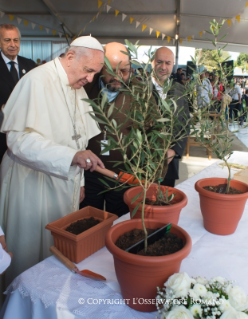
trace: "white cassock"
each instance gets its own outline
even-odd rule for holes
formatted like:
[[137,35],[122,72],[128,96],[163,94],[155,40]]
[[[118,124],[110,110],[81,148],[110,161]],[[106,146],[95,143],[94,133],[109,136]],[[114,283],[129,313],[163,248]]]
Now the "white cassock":
[[81,135],[79,140],[80,150],[85,150],[89,139],[100,133],[98,126],[88,113],[93,108],[81,99],[88,98],[84,88],[74,90],[70,88],[67,75],[57,57],[56,59],[36,68],[24,76],[17,84],[4,109],[4,121],[0,131],[7,133],[7,142],[9,150],[4,156],[1,166],[0,175],[1,182],[0,199],[0,223],[3,227],[5,233],[8,250],[13,252],[13,261],[6,274],[8,283],[22,272],[50,255],[49,248],[54,243],[50,231],[45,229],[45,225],[78,209],[79,203],[80,186],[84,185],[82,170],[75,166],[71,166],[72,159],[78,150],[74,136],[73,122],[76,118],[76,132]]

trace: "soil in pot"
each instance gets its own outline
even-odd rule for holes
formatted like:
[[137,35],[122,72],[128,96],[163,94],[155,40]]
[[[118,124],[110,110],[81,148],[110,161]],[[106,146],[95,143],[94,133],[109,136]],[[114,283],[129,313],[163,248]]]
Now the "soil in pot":
[[[162,238],[157,241],[153,244],[148,246],[147,252],[145,253],[144,249],[138,252],[138,255],[149,256],[163,256],[171,254],[181,250],[184,246],[183,240],[175,234],[171,233],[165,233]],[[118,247],[123,250],[125,250],[139,241],[144,238],[144,234],[143,230],[139,229],[135,229],[128,232],[119,237],[115,244]],[[147,229],[148,235],[155,231],[154,229]]]
[[[220,185],[212,186],[207,186],[203,187],[203,189],[213,192],[221,194],[226,194],[226,192],[227,184],[218,184]],[[239,190],[235,188],[231,187],[230,186],[228,194],[233,195],[238,194],[242,194],[244,193]]]
[[75,222],[70,224],[65,230],[73,234],[77,235],[91,228],[100,223],[100,220],[93,218],[95,217],[89,217],[91,218],[87,218],[80,220],[79,220]]
[[148,198],[145,200],[145,204],[147,205],[162,206],[167,206],[172,205],[177,203],[178,201],[177,202],[174,198],[172,201],[168,202],[158,200],[154,201],[156,200],[152,200]]

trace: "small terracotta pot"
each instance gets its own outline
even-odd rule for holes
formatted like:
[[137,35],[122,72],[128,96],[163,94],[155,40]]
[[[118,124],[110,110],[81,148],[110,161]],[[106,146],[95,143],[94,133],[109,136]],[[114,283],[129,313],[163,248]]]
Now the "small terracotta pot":
[[[138,311],[149,312],[156,310],[156,303],[155,298],[157,294],[157,290],[156,287],[163,287],[163,285],[171,274],[179,272],[182,260],[190,253],[192,245],[191,239],[187,232],[173,223],[170,232],[175,234],[184,240],[185,246],[178,252],[165,256],[142,256],[129,253],[122,250],[115,245],[115,243],[119,237],[125,233],[134,229],[142,229],[141,219],[133,219],[128,221],[122,222],[115,225],[108,231],[106,238],[106,248],[113,254],[115,269],[118,281],[120,285],[123,298],[126,299],[126,304],[130,307]],[[151,219],[145,219],[145,224],[147,228],[155,229],[160,228],[166,224],[163,222]]]
[[[176,193],[175,200],[178,202],[172,205],[164,206],[145,205],[145,218],[150,218],[162,221],[166,223],[171,222],[178,225],[179,216],[182,208],[186,206],[187,202],[187,196],[181,191],[175,188],[165,186],[161,186],[161,190],[165,193],[166,189],[168,189],[168,194]],[[129,206],[130,214],[131,218],[141,218],[142,205],[141,204],[134,217],[132,217],[132,212],[139,202],[143,200],[143,194],[133,203],[132,202],[133,198],[143,191],[141,186],[136,186],[138,187],[133,187],[128,190],[124,193],[124,202]],[[150,186],[147,192],[147,197],[151,200],[155,200],[158,186],[156,183]]]
[[208,186],[214,186],[227,183],[227,179],[221,178],[206,178],[200,180],[195,183],[195,188],[198,193],[199,191],[201,212],[202,212],[204,224],[205,229],[210,232],[219,235],[229,235],[235,232],[240,219],[241,219],[246,201],[248,197],[248,185],[242,182],[234,180],[231,180],[231,186],[243,192],[243,194],[236,194],[232,195],[226,194],[220,194],[208,191],[202,188]]
[[[72,213],[65,216],[57,220],[46,225],[45,229],[51,230],[51,233],[54,239],[54,244],[57,249],[72,262],[78,263],[87,257],[91,255],[100,249],[105,246],[105,236],[115,220],[119,217],[118,216],[95,208],[90,206],[84,208]],[[93,227],[85,231],[80,234],[76,235],[66,231],[65,230],[70,224],[79,220],[92,217],[101,221],[101,222]]]

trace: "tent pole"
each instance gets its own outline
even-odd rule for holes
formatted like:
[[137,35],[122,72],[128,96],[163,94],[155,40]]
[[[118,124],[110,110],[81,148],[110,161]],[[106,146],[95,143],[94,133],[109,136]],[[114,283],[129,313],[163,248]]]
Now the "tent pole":
[[176,71],[178,67],[179,51],[179,45],[180,29],[180,0],[175,0],[176,2],[176,26],[175,43],[176,50],[175,59],[175,69]]
[[[58,21],[62,26],[63,32],[64,30],[65,32],[64,27],[69,31],[67,32],[70,38],[72,38],[72,34],[73,34],[72,32],[64,22],[59,16],[59,15],[56,11],[52,4],[51,4],[50,0],[40,0],[47,8],[51,15],[53,15]],[[66,36],[67,41],[68,43],[68,40]]]

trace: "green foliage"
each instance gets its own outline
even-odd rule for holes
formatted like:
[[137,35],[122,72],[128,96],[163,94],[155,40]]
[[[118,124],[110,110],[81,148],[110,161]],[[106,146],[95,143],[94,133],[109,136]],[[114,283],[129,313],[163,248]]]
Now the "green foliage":
[[248,54],[246,53],[240,53],[237,59],[236,65],[240,67],[241,67],[241,68],[243,71],[248,69]]
[[[178,110],[176,102],[172,96],[173,89],[172,81],[165,81],[163,89],[168,96],[164,101],[157,93],[156,100],[153,94],[152,76],[156,77],[154,73],[148,74],[146,71],[149,65],[154,59],[151,49],[148,52],[149,59],[144,68],[141,63],[131,60],[131,63],[135,63],[139,68],[143,68],[143,72],[138,72],[138,76],[141,80],[137,80],[137,75],[130,74],[130,84],[127,86],[120,76],[117,77],[123,85],[122,91],[126,99],[130,99],[130,109],[124,108],[125,102],[123,101],[122,105],[117,107],[114,102],[109,104],[107,98],[100,95],[96,101],[87,100],[92,106],[94,112],[90,115],[99,122],[104,124],[108,135],[109,144],[104,151],[118,150],[122,155],[125,172],[133,175],[139,182],[139,184],[142,188],[142,194],[136,197],[142,197],[142,214],[143,228],[146,235],[147,235],[144,223],[144,212],[145,200],[147,191],[151,184],[156,183],[164,179],[167,169],[167,152],[174,144],[189,134],[185,128],[188,120],[184,114],[184,109]],[[130,58],[137,56],[137,46],[126,40],[126,44],[130,54]],[[116,77],[110,65],[109,61],[105,58],[105,66],[108,73]],[[122,131],[126,128],[127,123],[131,123],[130,128],[127,134],[123,135]],[[122,114],[121,118],[125,118],[124,122],[120,122],[115,114]],[[166,195],[165,199],[168,203],[174,197]],[[141,204],[141,202],[134,208],[133,216]],[[175,132],[180,132],[176,136]]]
[[[223,25],[223,20],[220,24],[216,20],[210,21],[210,32],[207,32],[213,36],[212,42],[215,48],[214,50],[208,50],[208,53],[211,52],[210,60],[212,60],[212,65],[215,65],[215,68],[219,70],[220,77],[226,93],[221,92],[222,101],[220,105],[217,100],[213,100],[213,95],[209,94],[210,102],[205,104],[204,107],[200,108],[194,106],[194,117],[191,125],[192,133],[195,137],[197,142],[198,142],[212,152],[216,154],[217,157],[225,162],[229,170],[228,183],[226,193],[229,191],[231,175],[230,166],[228,162],[227,162],[231,155],[232,141],[232,136],[229,130],[229,111],[228,107],[231,100],[227,93],[230,89],[230,85],[227,80],[227,77],[232,70],[224,69],[222,64],[223,60],[223,49],[227,46],[219,47],[217,38],[220,30]],[[203,84],[200,78],[200,74],[195,74],[194,86],[201,87]],[[195,65],[204,65],[204,57],[198,54],[195,59]],[[219,89],[217,82],[213,84]]]

